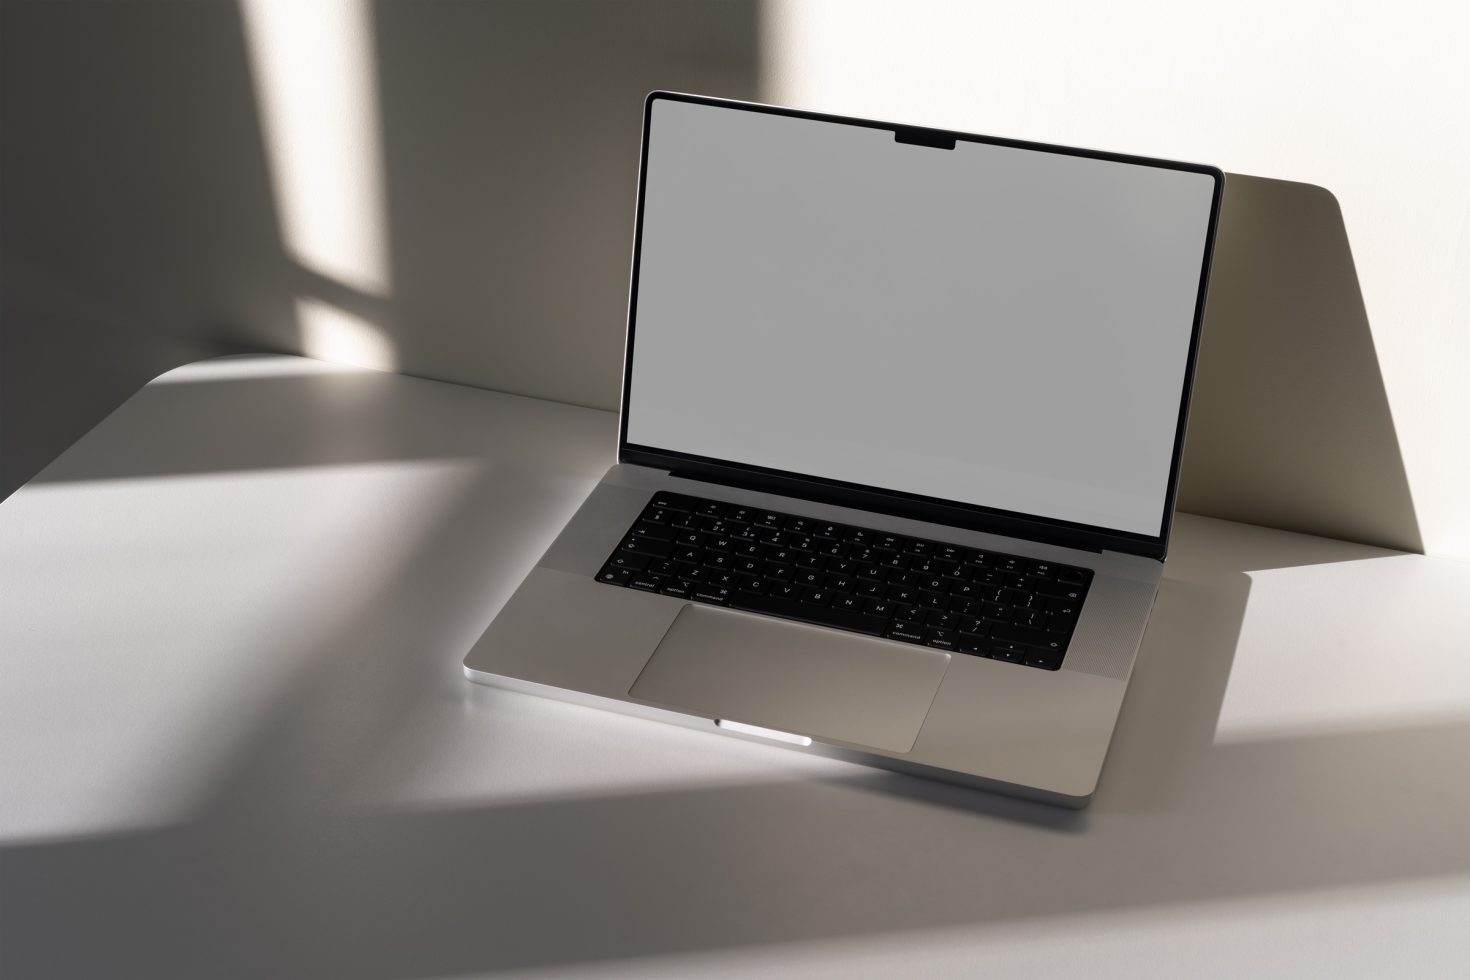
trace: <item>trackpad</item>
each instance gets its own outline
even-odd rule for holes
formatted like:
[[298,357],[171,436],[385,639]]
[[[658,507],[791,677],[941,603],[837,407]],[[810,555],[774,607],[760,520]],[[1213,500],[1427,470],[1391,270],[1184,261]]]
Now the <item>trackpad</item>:
[[901,753],[911,749],[950,661],[948,653],[708,606],[687,605],[676,618],[628,693],[640,701],[722,720],[739,722],[795,734]]

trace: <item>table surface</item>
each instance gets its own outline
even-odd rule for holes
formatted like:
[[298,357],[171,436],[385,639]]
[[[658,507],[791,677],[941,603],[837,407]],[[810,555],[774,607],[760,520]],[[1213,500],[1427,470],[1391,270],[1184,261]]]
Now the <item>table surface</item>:
[[1465,975],[1470,966],[1470,565],[1181,514],[1160,594],[1094,805],[1075,813],[466,683],[460,660],[615,455],[615,417],[605,412],[287,357],[245,357],[191,364],[150,384],[0,508],[0,975],[11,977],[450,977],[506,972],[633,976],[1011,974],[1034,976]]

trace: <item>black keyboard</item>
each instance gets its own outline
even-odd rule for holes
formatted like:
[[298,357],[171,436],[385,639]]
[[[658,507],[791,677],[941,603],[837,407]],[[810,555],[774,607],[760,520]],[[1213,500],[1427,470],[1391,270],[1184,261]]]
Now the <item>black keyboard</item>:
[[655,494],[596,577],[600,582],[968,654],[1053,670],[1060,668],[1093,574],[1087,569],[678,494]]

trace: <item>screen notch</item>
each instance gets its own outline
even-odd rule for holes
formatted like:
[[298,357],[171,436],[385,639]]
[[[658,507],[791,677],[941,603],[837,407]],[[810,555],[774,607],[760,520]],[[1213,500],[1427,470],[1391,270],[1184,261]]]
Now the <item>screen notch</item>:
[[907,127],[900,127],[895,130],[895,139],[897,143],[947,150],[954,150],[956,143],[956,136],[939,131]]

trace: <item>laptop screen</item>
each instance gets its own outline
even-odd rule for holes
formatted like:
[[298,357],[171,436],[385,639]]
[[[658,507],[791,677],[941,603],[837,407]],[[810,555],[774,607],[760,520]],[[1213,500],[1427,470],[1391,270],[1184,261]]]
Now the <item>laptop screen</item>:
[[657,97],[650,104],[625,422],[630,445],[1147,536],[1162,534],[1215,186],[1212,173],[961,139],[951,147],[898,141],[894,129]]

